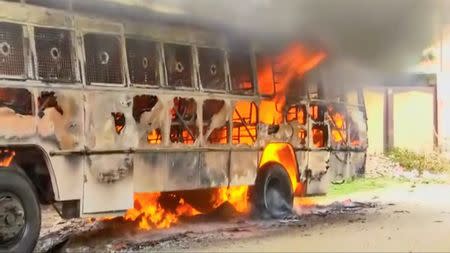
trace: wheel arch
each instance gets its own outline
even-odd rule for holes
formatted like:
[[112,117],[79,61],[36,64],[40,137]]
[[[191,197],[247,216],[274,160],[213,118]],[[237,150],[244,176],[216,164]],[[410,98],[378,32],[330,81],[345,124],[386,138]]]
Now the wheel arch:
[[263,169],[265,169],[273,165],[278,165],[282,167],[286,171],[289,176],[291,182],[291,186],[295,195],[299,195],[296,193],[302,191],[302,184],[300,181],[300,171],[299,173],[297,158],[293,147],[291,144],[283,142],[277,142],[273,143],[266,145],[263,151],[259,164],[258,168],[258,172]]
[[22,169],[33,184],[36,190],[39,199],[42,204],[49,204],[55,201],[58,196],[58,189],[56,181],[56,177],[48,154],[40,145],[32,144],[20,144],[16,145],[10,145],[0,146],[0,150],[9,150],[15,152],[10,166],[16,166]]

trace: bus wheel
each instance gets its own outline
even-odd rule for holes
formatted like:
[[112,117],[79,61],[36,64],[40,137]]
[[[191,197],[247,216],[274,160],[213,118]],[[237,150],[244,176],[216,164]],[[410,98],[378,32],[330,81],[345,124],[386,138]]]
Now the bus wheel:
[[256,179],[253,195],[255,211],[259,213],[263,217],[282,218],[292,213],[293,199],[293,193],[290,179],[285,169],[280,164],[271,164],[260,169]]
[[39,235],[41,223],[41,216],[39,203],[32,184],[19,170],[8,168],[0,168],[0,251],[17,252],[31,252],[34,248],[37,242]]

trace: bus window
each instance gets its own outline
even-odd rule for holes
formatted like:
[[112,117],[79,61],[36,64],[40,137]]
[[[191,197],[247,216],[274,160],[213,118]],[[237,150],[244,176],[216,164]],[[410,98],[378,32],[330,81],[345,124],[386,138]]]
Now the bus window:
[[203,134],[206,138],[207,143],[214,144],[228,144],[228,117],[229,119],[227,107],[223,100],[208,99],[203,102]]
[[23,30],[21,25],[3,22],[0,22],[0,75],[15,76],[25,76],[25,62],[24,58],[23,37]]
[[155,107],[158,102],[158,98],[153,95],[138,95],[133,98],[133,117],[136,122],[147,127],[147,144],[160,144],[162,141],[161,122],[154,122],[159,120],[159,115],[165,111],[161,110],[157,111]]
[[312,120],[322,122],[324,121],[324,115],[325,109],[324,111],[324,106],[320,104],[311,103],[309,107],[309,113]]
[[170,131],[170,140],[172,143],[176,143],[193,144],[196,140],[198,136],[199,132],[198,127],[196,123],[197,119],[197,105],[195,100],[191,98],[185,98],[175,97],[173,103],[174,101],[174,107],[172,108],[171,115],[172,117]]
[[86,75],[87,83],[106,83],[119,84],[123,83],[121,48],[119,36],[98,34],[89,33],[89,34],[84,35],[84,43],[86,62]]
[[233,144],[245,144],[252,145],[256,142],[257,134],[258,111],[255,103],[250,101],[240,101],[236,103],[233,115],[232,143]]
[[294,105],[290,107],[286,115],[286,121],[289,122],[297,121],[299,124],[304,125],[306,124],[306,106],[304,105]]
[[326,125],[314,124],[313,123],[312,130],[312,137],[313,145],[317,148],[322,148],[327,146],[328,135],[328,131]]
[[298,136],[297,137],[299,138],[301,146],[302,145],[306,145],[307,131],[306,129],[300,129],[298,133]]
[[75,79],[73,64],[73,57],[71,35],[70,31],[59,29],[35,27],[34,31],[35,35],[36,54],[37,58],[38,76],[41,79],[49,81],[56,81],[73,82]]
[[230,72],[231,80],[231,90],[240,93],[254,93],[254,88],[252,75],[252,71],[249,53],[238,50],[230,52],[229,63]]
[[333,143],[343,145],[347,143],[347,126],[345,117],[346,113],[343,109],[338,107],[334,105],[328,105],[328,112],[331,129],[331,135]]
[[200,48],[199,46],[198,51],[199,67],[201,84],[204,89],[213,90],[226,90],[225,74],[224,55],[224,51],[220,49],[206,48]]
[[193,72],[192,63],[192,55],[191,46],[184,45],[170,44],[164,44],[164,54],[166,66],[167,76],[167,85],[171,87],[193,87],[193,79],[192,70]]
[[10,109],[14,110],[15,113],[23,115],[33,115],[33,103],[32,94],[27,89],[17,88],[0,88],[0,107],[6,107]]
[[160,76],[159,72],[160,56],[158,50],[158,43],[151,41],[140,40],[127,38],[126,43],[127,59],[130,79],[131,83],[136,84],[148,85],[152,86],[156,86],[160,84]]

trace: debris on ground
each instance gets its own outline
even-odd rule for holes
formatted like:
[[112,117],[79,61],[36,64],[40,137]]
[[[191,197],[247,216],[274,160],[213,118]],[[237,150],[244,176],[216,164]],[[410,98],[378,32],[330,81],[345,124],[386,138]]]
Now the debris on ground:
[[365,170],[365,178],[376,178],[383,177],[401,179],[415,182],[426,183],[430,181],[436,181],[445,182],[449,180],[449,175],[445,173],[441,173],[431,172],[427,170],[411,169],[407,169],[403,167],[397,162],[394,161],[390,158],[384,155],[379,155],[373,154],[367,156]]
[[[300,215],[295,212],[291,215],[279,220],[254,218],[236,211],[232,205],[226,202],[210,213],[189,217],[184,217],[179,224],[171,228],[146,231],[139,230],[137,224],[124,221],[122,217],[102,220],[76,219],[60,222],[58,226],[49,227],[43,232],[35,250],[39,252],[46,252],[57,251],[61,252],[124,251],[161,250],[169,248],[174,249],[185,249],[198,244],[203,245],[216,242],[217,240],[249,238],[288,228],[303,228],[310,227],[316,224],[322,224],[324,219],[329,220],[345,220],[354,219],[355,214],[361,214],[378,205],[374,203],[354,202],[348,199],[342,202],[335,202],[329,205],[307,206],[308,212],[304,212]],[[358,220],[365,220],[359,216]],[[299,209],[303,207],[295,207]]]

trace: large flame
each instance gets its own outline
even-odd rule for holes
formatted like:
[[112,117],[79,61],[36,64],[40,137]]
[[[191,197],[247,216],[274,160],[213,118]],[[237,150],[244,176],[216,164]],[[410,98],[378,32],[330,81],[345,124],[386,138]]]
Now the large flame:
[[250,210],[250,205],[248,197],[248,186],[233,186],[231,187],[227,187],[219,188],[214,196],[213,203],[213,207],[216,208],[226,201],[233,205],[237,212],[246,213]]
[[286,92],[288,91],[289,85],[294,79],[302,76],[317,66],[325,59],[326,55],[324,51],[312,52],[299,43],[294,43],[280,54],[272,58],[272,62],[268,57],[261,58],[259,63],[258,78],[260,93],[264,95],[273,94],[273,99],[270,101],[264,101],[262,104],[264,111],[260,115],[260,119],[263,123],[270,124],[275,124],[279,123],[282,110],[286,102]]
[[167,228],[178,221],[180,216],[190,216],[195,215],[200,213],[191,206],[185,202],[182,198],[178,201],[178,205],[175,210],[170,210],[162,207],[160,201],[161,193],[158,192],[154,193],[135,193],[134,198],[134,208],[128,210],[125,215],[125,219],[131,221],[139,220],[139,226],[141,229],[148,230],[154,228]]
[[[201,212],[197,210],[188,203],[182,198],[177,197],[175,193],[168,194],[168,197],[176,200],[175,206],[167,207],[162,204],[162,193],[157,192],[155,193],[135,193],[134,198],[134,208],[127,210],[127,211],[124,217],[126,221],[137,221],[140,229],[147,230],[158,228],[168,228],[174,224],[178,223],[181,217],[187,217],[201,214]],[[233,186],[231,187],[227,187],[217,188],[212,191],[211,199],[205,199],[204,201],[210,204],[212,208],[216,208],[225,202],[229,202],[239,213],[247,213],[250,209],[250,205],[247,192],[248,192],[248,186]]]

